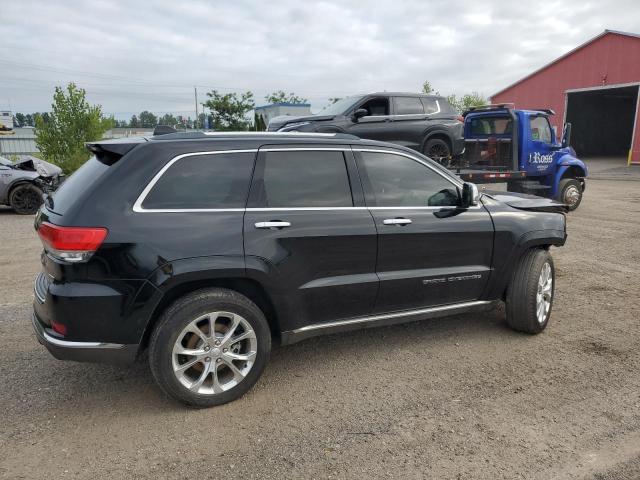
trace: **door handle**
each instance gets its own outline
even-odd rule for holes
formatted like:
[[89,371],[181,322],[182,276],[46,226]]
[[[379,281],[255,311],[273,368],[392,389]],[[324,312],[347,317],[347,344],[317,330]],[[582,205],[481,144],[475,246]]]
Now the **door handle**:
[[412,223],[412,220],[407,218],[393,218],[389,219],[385,219],[383,222],[384,225],[391,225],[402,226],[407,225]]
[[268,221],[264,222],[258,222],[254,224],[255,228],[262,229],[277,229],[289,227],[291,226],[291,222],[281,221]]

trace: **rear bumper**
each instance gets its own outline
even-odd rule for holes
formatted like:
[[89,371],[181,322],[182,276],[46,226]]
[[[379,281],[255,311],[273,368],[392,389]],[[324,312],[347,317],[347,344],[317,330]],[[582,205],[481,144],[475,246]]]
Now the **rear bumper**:
[[136,358],[138,350],[138,345],[132,345],[96,342],[80,342],[64,340],[49,329],[39,320],[36,313],[34,311],[32,318],[33,327],[39,342],[56,358],[60,360],[70,360],[84,362],[95,362],[102,363],[123,364],[132,363]]

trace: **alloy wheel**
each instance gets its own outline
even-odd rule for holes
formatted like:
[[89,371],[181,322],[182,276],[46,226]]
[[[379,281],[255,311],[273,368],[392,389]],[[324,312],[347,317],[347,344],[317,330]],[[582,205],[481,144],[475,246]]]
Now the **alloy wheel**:
[[215,395],[234,388],[244,379],[253,367],[257,352],[257,337],[249,322],[241,316],[230,312],[218,311],[203,315],[190,322],[178,335],[172,350],[172,367],[177,380],[186,388],[195,393],[206,395]]
[[563,202],[571,207],[576,205],[579,201],[580,197],[580,192],[577,186],[571,185],[565,189],[563,197]]
[[553,277],[551,267],[549,263],[544,263],[540,275],[538,282],[536,298],[536,310],[537,320],[540,325],[544,324],[548,316],[551,306],[553,291]]

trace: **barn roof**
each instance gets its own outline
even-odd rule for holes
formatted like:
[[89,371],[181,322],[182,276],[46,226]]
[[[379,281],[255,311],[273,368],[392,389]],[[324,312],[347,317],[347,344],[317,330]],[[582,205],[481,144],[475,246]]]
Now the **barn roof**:
[[610,34],[640,38],[640,34],[633,33],[614,30],[606,29],[601,33],[578,46],[573,49],[550,62],[539,68],[522,78],[502,89],[490,96],[492,98],[508,90],[540,72],[544,70],[552,65],[557,63],[581,49],[585,47],[606,35]]

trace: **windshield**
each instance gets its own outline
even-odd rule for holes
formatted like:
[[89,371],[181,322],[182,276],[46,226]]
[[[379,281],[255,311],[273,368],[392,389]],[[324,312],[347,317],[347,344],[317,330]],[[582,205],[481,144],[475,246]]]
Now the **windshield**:
[[352,96],[343,98],[332,104],[326,107],[317,114],[319,115],[336,115],[345,113],[346,111],[363,98],[363,96]]

